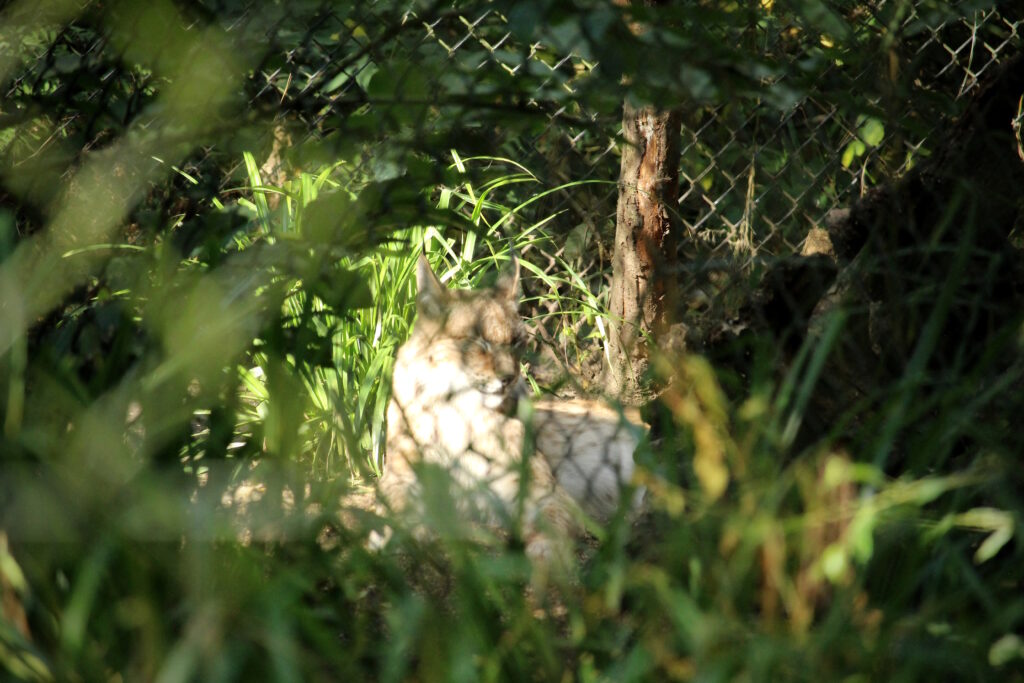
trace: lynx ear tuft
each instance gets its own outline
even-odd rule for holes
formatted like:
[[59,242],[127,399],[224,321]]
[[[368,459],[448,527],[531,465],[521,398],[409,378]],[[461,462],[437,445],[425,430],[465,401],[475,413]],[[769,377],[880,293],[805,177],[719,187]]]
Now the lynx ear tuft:
[[418,312],[422,315],[433,318],[441,318],[445,310],[448,297],[447,290],[434,273],[424,254],[420,254],[417,263],[416,273],[417,289],[417,295],[416,299]]
[[521,293],[520,288],[520,264],[517,257],[512,256],[510,263],[503,271],[496,282],[495,287],[498,293],[511,300],[514,304],[518,305]]

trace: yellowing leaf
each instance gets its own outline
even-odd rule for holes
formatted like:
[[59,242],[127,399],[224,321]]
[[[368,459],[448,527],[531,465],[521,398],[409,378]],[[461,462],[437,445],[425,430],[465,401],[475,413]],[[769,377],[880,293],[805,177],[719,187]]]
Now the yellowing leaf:
[[867,150],[865,145],[861,140],[857,139],[850,142],[844,150],[841,160],[842,166],[845,168],[849,168],[855,159],[862,155]]
[[696,476],[709,502],[717,499],[726,491],[730,476],[725,454],[734,447],[728,436],[729,424],[726,399],[718,384],[711,367],[706,360],[697,356],[688,356],[682,362],[687,388],[667,391],[662,398],[679,422],[686,425],[692,430],[695,448],[693,467]]
[[717,500],[724,492],[729,482],[729,473],[724,461],[724,453],[718,441],[708,433],[709,430],[695,430],[697,445],[693,467],[696,475],[709,500]]
[[648,498],[654,507],[665,512],[671,517],[679,517],[685,510],[686,499],[682,489],[657,475],[647,468],[639,467],[635,470],[630,484],[646,487],[648,494]]
[[972,509],[956,516],[955,520],[958,525],[977,529],[983,531],[992,531],[989,535],[980,545],[974,555],[974,561],[980,564],[992,558],[1014,535],[1014,521],[1012,515],[1005,511],[993,508],[980,507]]
[[849,558],[846,550],[844,546],[837,543],[832,543],[824,551],[820,559],[820,566],[825,577],[833,584],[838,584],[843,581],[849,566]]
[[688,356],[685,362],[686,374],[691,384],[692,390],[684,399],[688,407],[683,416],[693,430],[695,444],[694,471],[709,500],[715,500],[723,494],[729,482],[729,473],[725,458],[727,419],[726,402],[709,363],[699,356]]

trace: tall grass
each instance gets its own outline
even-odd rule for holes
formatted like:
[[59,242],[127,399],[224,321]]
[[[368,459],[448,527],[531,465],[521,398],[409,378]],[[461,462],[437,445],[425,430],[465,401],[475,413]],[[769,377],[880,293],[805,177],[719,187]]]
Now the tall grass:
[[[324,266],[352,273],[352,287],[366,286],[368,296],[339,313],[301,282],[296,282],[284,303],[284,325],[293,327],[312,326],[319,336],[330,339],[330,363],[311,363],[296,357],[291,363],[302,382],[305,418],[297,451],[318,476],[333,477],[343,473],[358,477],[379,475],[383,466],[384,420],[389,397],[392,362],[397,348],[408,335],[414,311],[416,257],[422,251],[443,280],[458,288],[474,287],[514,254],[557,253],[549,227],[557,213],[527,222],[523,217],[531,205],[554,193],[570,191],[589,183],[577,182],[546,188],[536,176],[513,160],[493,157],[462,157],[453,149],[450,170],[460,182],[428,191],[438,208],[462,219],[466,228],[454,232],[441,225],[411,225],[391,232],[387,240],[366,254],[343,255]],[[344,192],[354,199],[357,193],[344,189],[359,182],[336,165],[314,174],[302,173],[283,187],[265,186],[252,155],[244,156],[251,198],[239,200],[259,224],[258,238],[271,244],[282,239],[308,238],[305,211],[324,192]],[[522,267],[542,284],[539,298],[556,300],[558,311],[540,316],[561,316],[561,325],[571,325],[580,316],[596,322],[601,331],[602,304],[585,279],[558,256],[552,257],[560,268],[551,274],[524,258]],[[272,399],[265,386],[267,355],[256,352],[251,366],[241,368],[249,422],[265,418],[263,409]],[[266,197],[272,193],[282,197],[277,209],[272,211]]]
[[[538,583],[520,543],[485,534],[420,539],[397,521],[338,507],[345,478],[378,471],[391,359],[407,333],[413,306],[415,255],[423,248],[436,271],[456,286],[476,286],[516,250],[528,275],[526,311],[557,340],[602,333],[601,275],[561,260],[554,218],[528,215],[545,186],[511,161],[453,157],[457,183],[428,191],[433,204],[474,229],[439,224],[404,226],[370,249],[325,247],[317,217],[325,198],[360,194],[341,168],[298,177],[282,188],[265,188],[249,163],[247,229],[231,233],[221,269],[171,261],[166,251],[132,252],[148,285],[119,295],[159,341],[117,385],[88,393],[29,367],[23,433],[5,471],[12,544],[0,532],[0,663],[12,680],[180,681],[823,680],[834,681],[1017,680],[1024,656],[1019,438],[1011,420],[1020,407],[1019,329],[1003,330],[1004,354],[990,353],[910,396],[906,378],[877,388],[873,401],[845,407],[837,424],[805,437],[816,397],[857,313],[840,307],[782,368],[752,343],[748,382],[736,382],[697,354],[662,354],[656,365],[671,381],[661,398],[659,431],[637,456],[650,510],[634,525],[621,515],[579,547],[579,563],[565,576]],[[207,457],[224,431],[242,480],[250,459],[283,466],[248,498]],[[232,325],[218,296],[253,307],[265,325]],[[899,451],[902,471],[873,462],[880,434]],[[198,361],[251,329],[257,336],[207,368]],[[369,550],[366,536],[388,522],[397,530],[384,552]],[[262,291],[275,307],[264,312],[235,290]],[[434,485],[440,513],[455,510],[442,483]],[[246,268],[265,264],[269,275],[252,276]],[[182,469],[208,467],[209,481]],[[343,282],[343,298],[324,286]]]

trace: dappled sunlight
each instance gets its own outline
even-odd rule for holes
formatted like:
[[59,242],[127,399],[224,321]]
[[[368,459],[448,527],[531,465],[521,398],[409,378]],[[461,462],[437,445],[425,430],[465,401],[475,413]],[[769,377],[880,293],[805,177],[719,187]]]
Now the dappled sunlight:
[[1024,15],[1009,3],[702,3],[399,2],[257,3],[245,0],[8,2],[0,11],[0,661],[6,681],[666,680],[1012,680],[1023,658],[1021,415],[1024,405],[1021,109]]

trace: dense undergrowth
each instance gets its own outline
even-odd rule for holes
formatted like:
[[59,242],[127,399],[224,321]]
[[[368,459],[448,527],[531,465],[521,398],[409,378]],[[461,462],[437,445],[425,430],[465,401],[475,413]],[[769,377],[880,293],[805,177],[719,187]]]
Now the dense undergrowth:
[[[584,9],[543,2],[482,3],[476,25],[438,3],[412,3],[430,21],[427,40],[405,3],[348,4],[284,3],[253,13],[247,2],[194,3],[183,18],[172,3],[104,3],[60,31],[48,25],[6,33],[27,64],[4,104],[0,214],[0,665],[6,681],[648,680],[749,681],[1024,680],[1023,474],[1021,316],[1010,291],[990,292],[1001,264],[1021,256],[965,241],[983,228],[957,207],[895,255],[930,267],[906,273],[881,251],[861,253],[839,284],[882,276],[894,314],[851,284],[816,312],[806,336],[789,346],[742,316],[761,275],[790,256],[811,212],[908,172],[932,147],[904,143],[959,107],[930,89],[914,113],[901,116],[903,81],[863,92],[849,85],[908,54],[907,83],[928,69],[941,18],[979,17],[973,3],[891,3],[826,11],[817,3],[764,3],[749,11],[701,2],[645,34],[609,3]],[[522,264],[523,313],[532,337],[524,375],[537,395],[587,394],[598,389],[605,356],[614,164],[615,110],[628,84],[648,100],[699,102],[685,119],[694,139],[683,153],[689,191],[679,211],[705,227],[679,251],[685,301],[675,341],[655,351],[659,399],[644,410],[653,431],[636,455],[648,499],[645,515],[593,526],[569,575],[538,576],[519,539],[468,528],[443,477],[429,482],[433,536],[354,504],[385,467],[384,423],[393,357],[412,324],[417,254],[453,288],[485,284],[514,252]],[[267,178],[258,112],[288,102],[280,119],[300,118],[291,174]],[[713,121],[774,120],[762,105],[790,107],[805,97],[811,115],[747,137]],[[492,61],[462,58],[468,25]],[[586,58],[559,62],[562,37],[587,46]],[[513,77],[493,59],[513,61],[522,35],[525,67]],[[270,24],[288,57],[261,52]],[[387,523],[394,533],[384,551],[366,544]],[[526,163],[525,139],[543,152],[544,169]],[[817,134],[835,148],[819,159],[806,141]],[[198,31],[210,13],[239,28]],[[856,132],[815,109],[849,112]],[[229,105],[235,81],[246,87],[244,106]],[[533,25],[552,27],[544,45],[531,42]],[[565,112],[574,127],[569,145],[556,117]],[[749,60],[755,31],[772,38]],[[723,225],[696,217],[711,203]],[[972,334],[949,330],[954,310]]]
[[[601,355],[600,269],[574,267],[542,220],[524,221],[520,209],[544,194],[535,177],[507,160],[454,158],[455,183],[431,194],[431,201],[478,229],[451,238],[433,227],[402,228],[365,256],[325,263],[312,248],[321,202],[333,208],[359,200],[328,170],[281,188],[258,189],[241,203],[254,228],[234,236],[220,267],[268,265],[260,276],[250,271],[252,316],[268,321],[258,335],[235,345],[237,364],[180,380],[178,436],[161,433],[160,396],[174,376],[174,359],[146,360],[156,342],[137,321],[179,316],[159,341],[171,344],[193,310],[190,296],[230,296],[201,259],[162,264],[161,288],[181,294],[169,302],[141,285],[97,294],[41,344],[88,344],[87,330],[114,331],[96,362],[95,383],[117,353],[140,357],[138,374],[112,386],[91,405],[76,397],[94,385],[76,386],[27,369],[23,432],[14,439],[21,457],[6,460],[18,542],[3,551],[4,592],[14,606],[3,631],[3,664],[13,676],[28,680],[291,680],[702,679],[918,680],[940,675],[980,681],[1020,659],[1019,487],[1018,448],[1007,413],[1018,403],[1021,362],[987,357],[936,382],[879,386],[870,407],[810,440],[797,438],[821,373],[843,334],[846,312],[831,313],[779,376],[774,365],[754,368],[747,382],[722,374],[697,355],[661,357],[659,366],[671,377],[657,440],[637,455],[651,511],[634,525],[619,516],[583,549],[574,574],[538,586],[520,544],[468,534],[445,511],[449,494],[436,488],[438,540],[418,540],[400,525],[385,552],[367,550],[366,535],[382,521],[360,509],[339,516],[340,501],[354,481],[370,481],[381,466],[381,430],[392,356],[410,325],[414,256],[421,243],[439,273],[460,286],[475,286],[515,249],[523,260],[529,324],[550,340],[569,334],[572,348]],[[887,428],[897,430],[898,470],[878,463],[877,450]],[[227,319],[202,342],[221,346],[252,324]],[[98,467],[85,456],[120,423],[125,426]],[[38,427],[57,413],[72,421],[64,435]],[[157,245],[124,258],[160,264]],[[979,391],[974,378],[990,377],[994,363],[1003,378]],[[263,202],[272,191],[284,194],[273,211]],[[475,166],[486,170],[472,180],[460,175]]]

